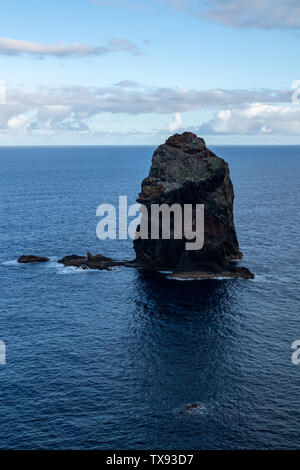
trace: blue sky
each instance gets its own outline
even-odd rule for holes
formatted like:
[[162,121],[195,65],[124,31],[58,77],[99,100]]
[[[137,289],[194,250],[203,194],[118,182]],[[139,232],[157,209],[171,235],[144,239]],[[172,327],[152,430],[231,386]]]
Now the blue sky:
[[204,137],[209,144],[300,144],[300,105],[297,98],[292,101],[292,83],[300,79],[298,52],[300,41],[300,5],[294,0],[182,0],[34,0],[3,0],[0,21],[0,145],[37,144],[159,144],[171,133],[191,130]]

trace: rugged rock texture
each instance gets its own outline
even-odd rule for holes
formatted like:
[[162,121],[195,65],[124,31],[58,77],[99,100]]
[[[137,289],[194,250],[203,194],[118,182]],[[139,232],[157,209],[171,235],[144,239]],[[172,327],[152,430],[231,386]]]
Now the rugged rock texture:
[[91,253],[87,253],[87,256],[70,255],[58,260],[58,263],[63,264],[66,266],[70,266],[79,267],[85,269],[110,270],[112,267],[117,266],[135,267],[138,265],[134,262],[128,261],[120,261],[107,257],[106,257],[101,254],[92,255]]
[[150,228],[150,204],[160,204],[165,203],[169,205],[179,203],[183,208],[183,204],[204,204],[204,245],[202,249],[189,251],[185,249],[186,239],[174,240],[172,231],[170,240],[137,239],[133,242],[136,255],[136,261],[154,269],[173,270],[176,277],[189,277],[190,272],[197,273],[199,277],[211,277],[218,276],[251,278],[255,276],[246,268],[240,268],[230,260],[242,258],[236,235],[233,217],[233,206],[234,194],[227,163],[222,159],[218,157],[206,147],[204,140],[189,132],[180,135],[176,134],[170,138],[154,152],[149,175],[142,183],[142,190],[137,201],[145,205],[148,209],[148,224]]
[[72,266],[77,267],[94,269],[107,270],[114,266],[120,265],[121,263],[110,258],[104,256],[100,254],[92,255],[91,253],[87,253],[87,256],[83,256],[73,255],[66,256],[57,262],[63,264],[66,266]]
[[22,255],[18,260],[19,263],[28,263],[41,262],[45,262],[49,261],[49,258],[45,257],[42,257],[34,255]]

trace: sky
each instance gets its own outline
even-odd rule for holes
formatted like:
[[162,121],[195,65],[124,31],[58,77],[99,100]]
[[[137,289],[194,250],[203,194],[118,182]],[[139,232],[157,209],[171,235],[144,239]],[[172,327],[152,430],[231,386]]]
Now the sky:
[[176,132],[192,131],[203,137],[208,144],[300,144],[300,67],[298,53],[300,42],[300,0],[42,0],[2,0],[0,22],[0,145],[156,145],[165,141],[168,136]]

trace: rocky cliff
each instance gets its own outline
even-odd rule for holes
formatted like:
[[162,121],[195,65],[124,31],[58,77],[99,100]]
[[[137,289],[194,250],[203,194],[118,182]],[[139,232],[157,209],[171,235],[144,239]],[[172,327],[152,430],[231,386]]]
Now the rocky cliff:
[[206,147],[204,140],[189,132],[181,134],[176,134],[171,137],[153,153],[152,163],[148,177],[142,183],[141,192],[137,200],[148,208],[148,221],[142,221],[150,226],[150,207],[154,204],[180,204],[183,210],[185,204],[204,204],[204,246],[199,250],[186,250],[186,240],[183,236],[182,240],[174,239],[174,226],[169,239],[143,239],[139,238],[134,241],[134,247],[138,262],[155,269],[166,269],[174,271],[174,276],[183,277],[207,277],[222,276],[251,278],[255,276],[247,269],[238,266],[232,260],[242,258],[239,247],[234,224],[233,211],[234,192],[230,177],[228,165],[223,159],[218,157]]

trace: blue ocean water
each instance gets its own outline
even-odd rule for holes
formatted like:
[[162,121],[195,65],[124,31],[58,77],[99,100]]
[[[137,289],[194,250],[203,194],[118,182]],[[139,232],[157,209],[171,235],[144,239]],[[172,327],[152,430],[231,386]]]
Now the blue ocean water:
[[[175,281],[163,274],[123,268],[111,272],[83,271],[58,265],[55,260],[68,254],[100,253],[118,258],[134,258],[131,240],[100,241],[96,236],[96,207],[103,203],[117,203],[119,195],[128,195],[130,204],[135,201],[142,179],[148,174],[153,147],[108,147],[4,148],[0,150],[0,186],[1,208],[0,233],[0,339],[6,343],[7,363],[0,368],[0,448],[31,449],[246,449],[298,448],[300,443],[300,367],[291,363],[291,342],[300,338],[299,285],[299,166],[300,147],[214,147],[214,151],[228,161],[235,190],[235,222],[244,264],[256,274],[256,280]],[[51,256],[51,262],[39,265],[22,265],[15,263],[19,255],[29,253]],[[197,402],[202,405],[197,411],[187,412],[186,405]]]

